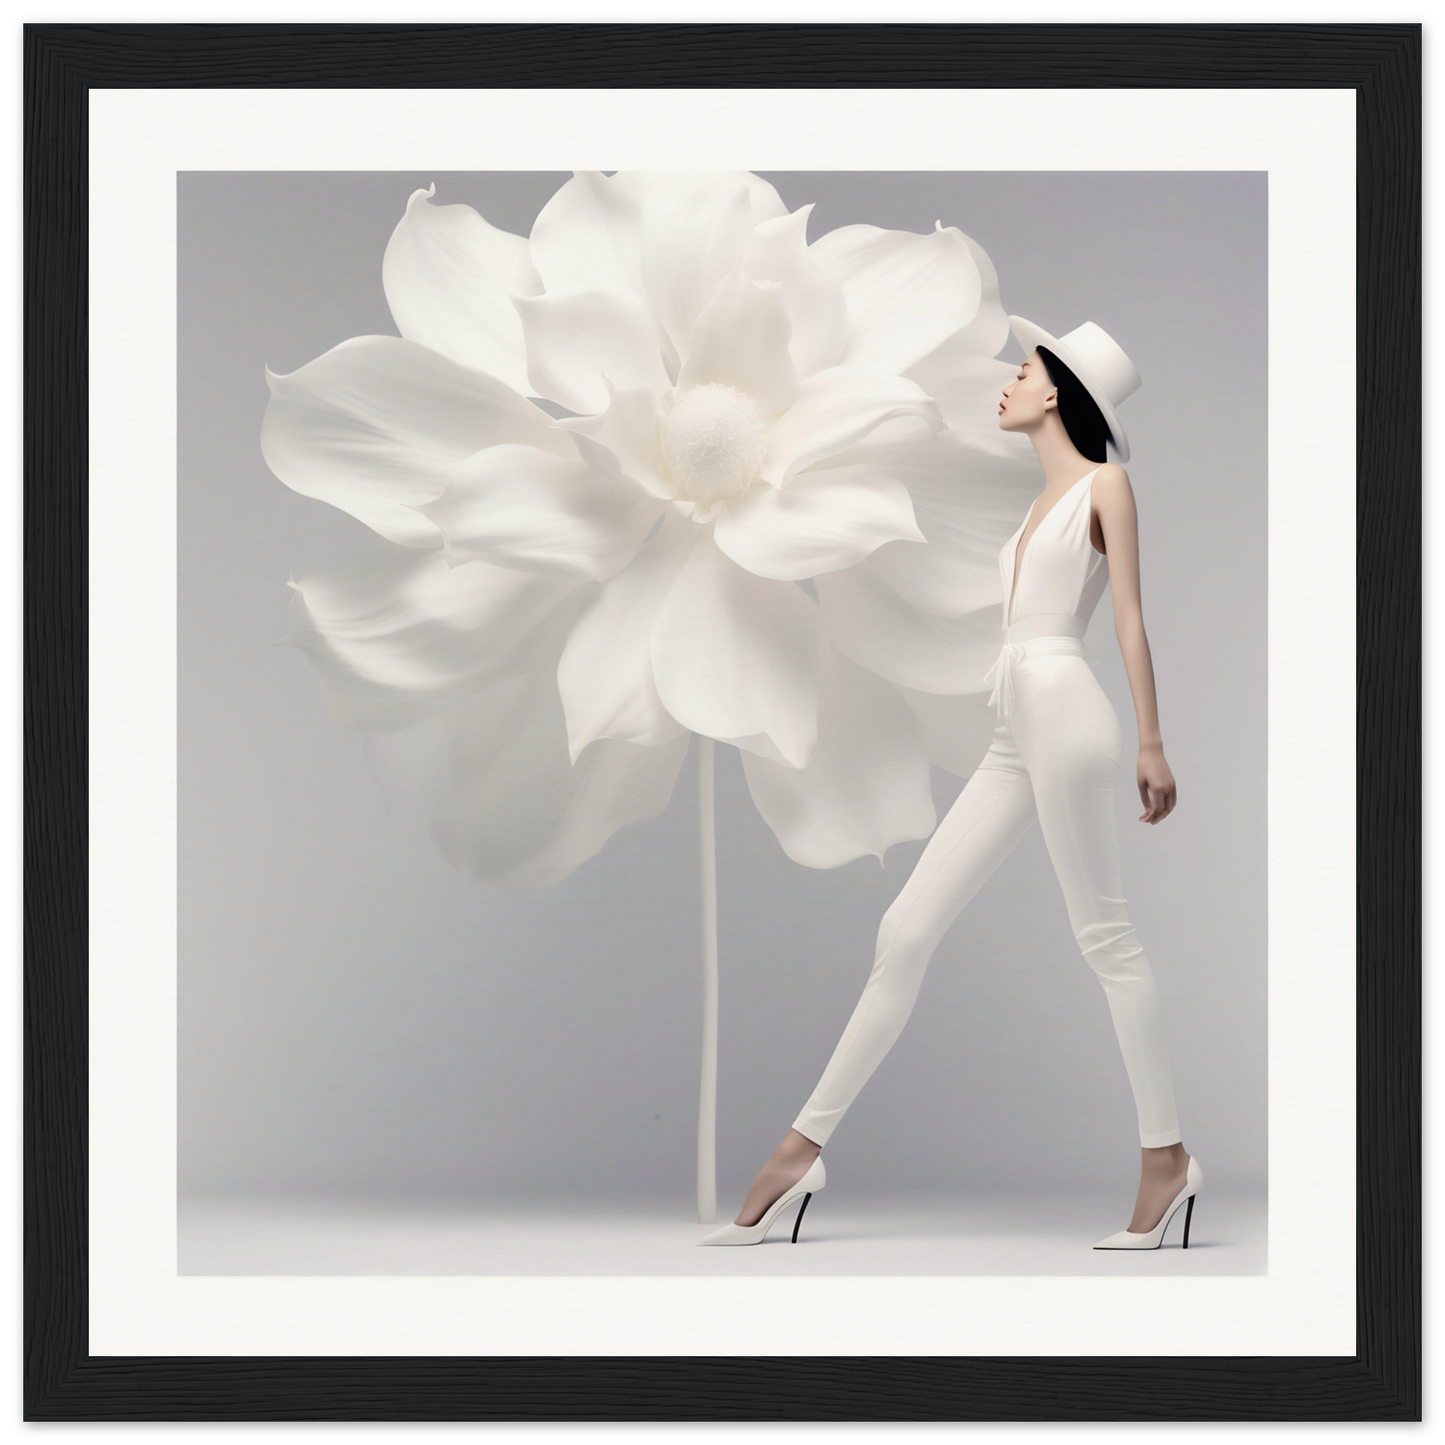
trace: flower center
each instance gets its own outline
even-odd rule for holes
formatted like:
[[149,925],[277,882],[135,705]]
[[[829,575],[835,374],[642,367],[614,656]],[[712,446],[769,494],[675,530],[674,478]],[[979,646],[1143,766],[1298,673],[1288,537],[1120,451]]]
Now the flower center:
[[741,494],[751,483],[763,459],[765,450],[764,419],[753,399],[727,384],[707,383],[693,388],[680,397],[660,428],[662,454],[674,482],[685,497],[704,503],[718,503]]

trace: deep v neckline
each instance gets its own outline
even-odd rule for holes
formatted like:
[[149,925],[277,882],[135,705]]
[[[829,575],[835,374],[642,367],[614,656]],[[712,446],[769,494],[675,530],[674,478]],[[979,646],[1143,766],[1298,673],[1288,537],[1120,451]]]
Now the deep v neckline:
[[[1028,535],[1028,527],[1039,498],[1035,498],[1031,505],[1015,545],[1007,612],[1007,625],[1013,622],[1013,611],[1022,559],[1026,552],[1024,545],[1025,538],[1032,542],[1033,537]],[[1034,535],[1071,492],[1083,482],[1093,476],[1100,468],[1096,466],[1065,489],[1043,515],[1034,531]]]

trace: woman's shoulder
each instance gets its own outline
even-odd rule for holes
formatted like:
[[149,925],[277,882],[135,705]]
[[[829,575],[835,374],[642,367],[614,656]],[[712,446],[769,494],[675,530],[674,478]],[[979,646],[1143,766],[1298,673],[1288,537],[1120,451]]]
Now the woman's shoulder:
[[1094,477],[1094,485],[1102,484],[1103,489],[1130,490],[1130,483],[1128,474],[1123,466],[1116,462],[1106,461],[1097,468]]

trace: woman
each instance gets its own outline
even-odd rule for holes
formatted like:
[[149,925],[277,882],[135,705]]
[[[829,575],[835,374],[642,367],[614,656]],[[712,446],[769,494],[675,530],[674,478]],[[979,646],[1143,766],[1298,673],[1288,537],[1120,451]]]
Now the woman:
[[1183,1247],[1203,1173],[1181,1143],[1156,982],[1128,918],[1121,883],[1112,797],[1123,748],[1119,719],[1089,666],[1083,635],[1096,603],[1111,577],[1115,628],[1127,670],[1138,724],[1137,784],[1145,808],[1139,820],[1156,825],[1174,809],[1177,789],[1160,738],[1152,664],[1141,616],[1135,502],[1125,469],[1106,460],[1106,441],[1125,462],[1130,452],[1116,409],[1139,385],[1139,375],[1117,342],[1091,321],[1059,338],[1014,315],[1009,323],[1028,354],[999,404],[999,428],[1028,435],[1044,472],[1045,488],[1000,554],[1004,628],[1002,651],[987,675],[999,721],[988,751],[930,840],[880,926],[874,964],[863,993],[817,1086],[756,1178],[736,1219],[701,1239],[700,1244],[759,1243],[787,1204],[801,1197],[793,1238],[811,1194],[825,1184],[821,1147],[904,1027],[935,946],[962,909],[1037,818],[1062,890],[1077,944],[1105,991],[1138,1112],[1142,1174],[1129,1226],[1099,1241],[1094,1248],[1158,1248],[1171,1217],[1187,1199]]

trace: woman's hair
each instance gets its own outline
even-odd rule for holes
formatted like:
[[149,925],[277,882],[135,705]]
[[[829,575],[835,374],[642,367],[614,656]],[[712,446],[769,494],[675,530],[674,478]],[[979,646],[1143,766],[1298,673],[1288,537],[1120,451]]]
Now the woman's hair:
[[1106,460],[1105,443],[1113,438],[1101,410],[1075,373],[1052,352],[1039,345],[1036,350],[1043,361],[1051,382],[1058,392],[1057,405],[1060,418],[1071,441],[1081,454],[1091,461],[1102,463]]

